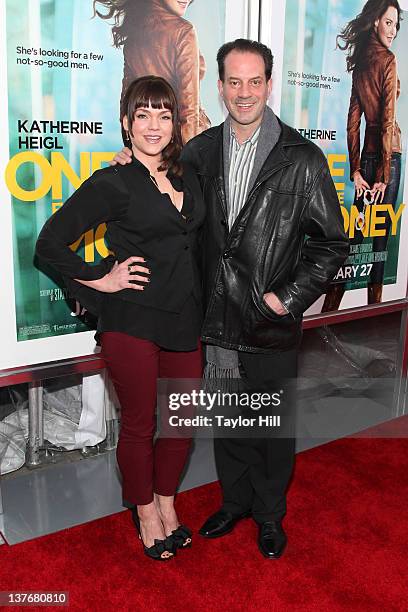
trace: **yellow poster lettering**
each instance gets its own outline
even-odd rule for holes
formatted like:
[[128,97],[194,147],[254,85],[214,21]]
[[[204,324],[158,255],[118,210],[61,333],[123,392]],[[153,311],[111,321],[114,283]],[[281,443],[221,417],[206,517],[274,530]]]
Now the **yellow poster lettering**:
[[[10,159],[6,167],[5,178],[7,187],[12,196],[24,202],[32,202],[42,199],[51,189],[51,195],[54,200],[62,200],[62,181],[64,176],[70,183],[76,189],[96,170],[102,167],[102,163],[109,162],[114,156],[114,152],[80,152],[79,157],[79,174],[74,170],[62,153],[52,151],[49,162],[46,157],[34,151],[24,151],[17,154]],[[21,166],[27,163],[34,165],[33,171],[35,179],[35,189],[28,189],[24,186],[20,185],[17,179],[17,173]]]
[[400,219],[405,206],[404,204],[401,204],[396,212],[391,205],[390,208],[389,213],[391,218],[392,226],[391,233],[392,235],[396,235],[397,231],[398,222]]
[[62,207],[63,203],[64,202],[52,202],[51,205],[52,214],[54,214],[58,209]]
[[95,246],[98,253],[104,258],[108,256],[111,252],[107,249],[106,244],[104,240],[105,233],[107,228],[105,223],[99,225],[96,229],[95,234]]
[[95,152],[92,154],[92,158],[91,173],[101,168],[103,163],[106,162],[110,162],[113,158],[115,154],[114,152]]
[[[367,206],[364,213],[365,221],[362,233],[365,238],[370,237],[372,238],[386,235],[385,221],[384,212],[390,216],[391,224],[391,233],[394,237],[398,231],[398,224],[401,218],[405,205],[401,203],[398,209],[394,211],[393,206],[389,204],[376,204]],[[356,229],[356,221],[358,220],[359,212],[358,208],[354,205],[351,206],[349,212],[345,206],[341,205],[341,209],[344,225],[344,229],[351,240],[355,237]]]
[[[12,195],[22,201],[33,201],[41,199],[47,194],[51,187],[52,181],[52,168],[48,160],[43,156],[33,151],[24,151],[14,156],[9,161],[6,168],[5,175],[6,184],[9,191]],[[31,190],[26,189],[19,185],[17,181],[17,172],[21,166],[26,163],[33,163],[40,171],[42,176],[40,185]]]
[[79,239],[69,246],[73,252],[77,251],[83,240],[85,249],[84,254],[84,259],[87,263],[94,262],[95,258],[94,239],[94,231],[95,230],[91,229],[81,235]]
[[[350,221],[349,234],[349,238],[354,238],[355,233],[356,221],[359,216],[359,211],[357,207],[353,205],[350,210]],[[364,237],[368,237],[369,233],[370,221],[370,207],[367,207],[365,214],[365,223],[363,228],[362,233]]]
[[383,216],[377,217],[378,213],[386,212],[392,206],[379,204],[370,207],[372,210],[370,228],[370,237],[376,237],[385,236],[386,232],[385,228],[381,229],[377,226],[384,225],[385,220]]
[[344,230],[347,234],[348,231],[349,225],[349,214],[347,208],[343,205],[341,205],[341,211],[343,218],[344,226]]
[[[343,177],[345,173],[344,167],[335,167],[335,163],[346,163],[346,154],[328,154],[327,159],[331,176],[339,177]],[[344,182],[343,185],[343,190],[344,188]]]
[[57,152],[53,152],[51,155],[52,177],[52,195],[53,199],[62,199],[62,178],[64,175],[76,190],[90,175],[90,153],[80,152],[80,172],[79,177],[72,167],[61,153]]

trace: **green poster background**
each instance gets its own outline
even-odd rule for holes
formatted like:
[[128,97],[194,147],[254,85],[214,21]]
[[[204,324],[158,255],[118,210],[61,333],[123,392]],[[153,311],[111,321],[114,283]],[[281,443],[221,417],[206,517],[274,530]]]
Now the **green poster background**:
[[[81,182],[90,172],[106,162],[113,153],[122,146],[118,117],[123,68],[123,50],[112,47],[111,26],[105,21],[93,17],[92,0],[6,0],[9,143],[8,189],[11,193],[16,322],[17,339],[21,341],[80,332],[90,329],[71,309],[66,300],[62,283],[52,271],[33,261],[36,238],[43,224]],[[201,84],[202,104],[214,125],[224,119],[216,94],[216,51],[224,41],[225,1],[208,0],[190,6],[185,16],[196,26],[201,51],[206,58],[207,72]],[[52,131],[25,133],[33,121],[101,123],[102,134],[65,134]],[[91,263],[104,255],[103,239],[99,240],[95,249],[89,234],[85,253],[83,240],[78,251]],[[25,199],[19,195],[18,187],[29,193],[49,184],[49,189],[34,199],[27,193]],[[27,141],[29,137],[37,138],[50,137],[47,148],[37,140]],[[58,164],[63,166],[62,171],[57,169]]]

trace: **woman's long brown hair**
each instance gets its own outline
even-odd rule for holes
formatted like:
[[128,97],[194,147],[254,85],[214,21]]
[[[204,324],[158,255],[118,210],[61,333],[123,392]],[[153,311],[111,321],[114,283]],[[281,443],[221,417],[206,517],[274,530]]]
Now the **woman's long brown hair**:
[[347,50],[347,71],[352,72],[355,68],[364,69],[367,67],[367,50],[369,38],[373,30],[375,21],[381,18],[388,8],[392,7],[396,9],[398,14],[397,28],[397,33],[400,28],[400,21],[402,17],[402,12],[399,4],[397,0],[368,0],[364,6],[362,12],[354,19],[350,21],[336,38],[336,46],[342,50]]
[[[124,44],[127,38],[131,34],[132,28],[132,23],[138,22],[151,8],[151,0],[93,0],[94,17],[96,15],[105,20],[113,19],[112,33],[114,46],[118,48]],[[107,12],[99,12],[98,5],[104,8]],[[190,4],[194,1],[191,0]]]

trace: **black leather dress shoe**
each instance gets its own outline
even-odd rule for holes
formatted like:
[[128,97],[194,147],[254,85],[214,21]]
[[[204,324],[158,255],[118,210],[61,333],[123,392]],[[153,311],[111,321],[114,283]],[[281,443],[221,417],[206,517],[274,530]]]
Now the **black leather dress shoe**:
[[249,516],[250,512],[235,516],[229,512],[222,510],[220,510],[207,519],[199,531],[199,534],[207,538],[215,538],[223,536],[232,531],[236,523],[241,519]]
[[287,537],[280,521],[269,521],[259,525],[258,546],[261,552],[266,558],[273,559],[279,558],[282,554],[287,543]]

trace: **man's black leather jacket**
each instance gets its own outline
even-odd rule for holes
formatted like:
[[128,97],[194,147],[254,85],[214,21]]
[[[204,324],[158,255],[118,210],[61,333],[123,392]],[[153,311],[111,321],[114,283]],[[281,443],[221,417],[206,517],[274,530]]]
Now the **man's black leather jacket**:
[[[207,211],[203,234],[203,278],[206,313],[202,334],[203,341],[227,348],[253,352],[281,351],[294,347],[300,342],[303,312],[323,293],[349,253],[349,243],[344,230],[339,202],[323,151],[281,121],[281,134],[260,172],[251,191],[230,232],[228,230],[223,168],[223,132],[222,125],[207,130],[190,141],[183,150],[183,158],[194,166],[199,176]],[[273,291],[288,311],[287,315],[280,316],[270,309],[263,299],[263,294]]]

